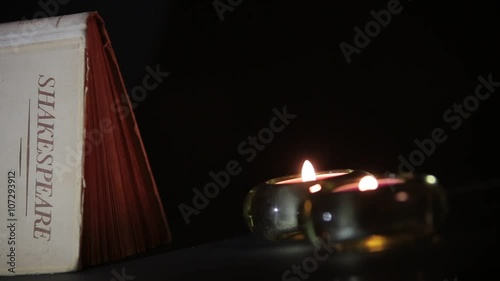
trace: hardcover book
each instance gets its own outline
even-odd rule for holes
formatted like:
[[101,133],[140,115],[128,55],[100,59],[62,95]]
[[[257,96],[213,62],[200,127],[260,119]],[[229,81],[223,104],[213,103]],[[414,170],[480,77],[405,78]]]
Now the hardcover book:
[[171,242],[171,234],[147,155],[119,67],[102,17],[95,11],[75,14],[0,24],[0,203],[0,275],[40,274],[75,271],[85,267],[115,261]]

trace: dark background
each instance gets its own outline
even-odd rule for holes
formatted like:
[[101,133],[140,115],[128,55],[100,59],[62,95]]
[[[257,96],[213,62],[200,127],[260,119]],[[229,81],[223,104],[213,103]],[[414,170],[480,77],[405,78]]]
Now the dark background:
[[[354,26],[362,28],[373,19],[369,11],[386,9],[388,1],[268,1],[244,0],[231,11],[226,11],[222,22],[211,1],[87,1],[72,0],[58,3],[52,14],[59,15],[96,10],[105,21],[128,91],[141,84],[148,66],[170,72],[169,76],[142,101],[138,101],[135,111],[171,227],[174,247],[187,247],[249,233],[242,219],[242,201],[251,187],[270,178],[299,173],[304,160],[309,159],[318,170],[350,168],[373,172],[398,171],[399,155],[407,156],[416,148],[415,139],[429,138],[434,127],[443,128],[448,137],[416,170],[436,175],[447,189],[498,178],[498,111],[500,90],[494,93],[454,131],[443,119],[443,112],[473,93],[480,75],[486,77],[491,73],[494,81],[500,81],[499,9],[495,1],[474,2],[402,0],[403,12],[392,16],[390,23],[358,54],[353,54],[351,64],[347,63],[339,47],[342,41],[353,45]],[[230,179],[230,184],[197,215],[190,216],[191,223],[186,225],[179,211],[179,203],[192,204],[193,188],[201,188],[210,181],[209,171],[222,171],[231,159],[241,163],[242,172]],[[284,107],[297,117],[249,162],[237,149],[239,144],[269,125],[275,107],[280,110]],[[1,22],[32,18],[37,11],[44,11],[43,1],[11,1],[0,10]]]

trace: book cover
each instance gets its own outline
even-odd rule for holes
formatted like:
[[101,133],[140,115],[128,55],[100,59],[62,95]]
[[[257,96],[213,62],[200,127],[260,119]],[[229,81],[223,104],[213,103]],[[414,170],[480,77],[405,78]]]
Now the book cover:
[[95,11],[28,21],[0,24],[0,127],[3,133],[0,139],[0,243],[0,275],[36,274],[75,271],[85,266],[113,261],[170,242],[170,234],[133,112],[128,101],[123,105],[129,109],[127,117],[117,110],[114,101],[126,92],[103,20]]

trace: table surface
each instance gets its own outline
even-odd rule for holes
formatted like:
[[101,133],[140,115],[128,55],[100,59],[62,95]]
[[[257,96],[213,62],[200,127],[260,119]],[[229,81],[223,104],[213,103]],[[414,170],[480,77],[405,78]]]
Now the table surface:
[[0,280],[71,281],[96,280],[116,281],[143,280],[295,280],[382,280],[386,281],[395,280],[436,280],[440,281],[449,280],[498,280],[496,265],[498,249],[497,241],[499,221],[497,215],[499,206],[491,203],[492,198],[498,198],[500,184],[496,181],[492,190],[492,184],[476,186],[475,190],[486,189],[480,192],[458,192],[450,197],[452,209],[447,227],[442,236],[442,242],[430,247],[416,245],[394,251],[365,254],[345,254],[335,253],[329,254],[326,260],[315,260],[314,249],[308,242],[276,242],[266,241],[250,234],[193,247],[156,253],[115,263],[94,267],[71,273],[28,276],[0,277]]

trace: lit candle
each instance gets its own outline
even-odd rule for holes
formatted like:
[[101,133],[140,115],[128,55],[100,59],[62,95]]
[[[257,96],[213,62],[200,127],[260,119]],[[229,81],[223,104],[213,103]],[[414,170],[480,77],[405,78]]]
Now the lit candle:
[[373,176],[369,175],[361,178],[359,182],[354,182],[343,185],[338,187],[333,190],[333,192],[341,192],[362,191],[360,192],[374,190],[385,187],[392,186],[403,183],[405,181],[400,178],[384,178],[378,179]]
[[253,187],[245,198],[243,215],[250,230],[256,234],[269,240],[299,240],[308,239],[313,243],[317,243],[319,237],[328,243],[345,243],[345,250],[352,246],[354,250],[380,251],[413,239],[428,238],[443,224],[447,211],[446,199],[435,177],[431,175],[418,176],[383,176],[377,177],[365,171],[348,169],[316,172],[311,162],[306,160],[302,167],[302,173],[268,180]]
[[306,182],[319,180],[323,180],[328,178],[340,176],[344,175],[348,173],[348,171],[327,171],[319,173],[316,173],[312,164],[309,160],[305,160],[302,169],[301,177],[294,177],[289,179],[283,180],[276,182],[276,184],[288,184]]
[[[380,187],[381,188],[403,183],[402,178],[384,178],[378,179],[371,175],[367,175],[358,180],[360,181],[349,182],[333,189],[332,192],[364,191],[375,190]],[[316,173],[312,164],[308,159],[303,164],[301,176],[279,181],[275,184],[289,184],[323,180],[344,175],[348,173],[340,171],[334,172],[324,172]],[[320,184],[316,184],[309,187],[309,191],[313,193],[321,191],[322,188]]]
[[348,246],[356,251],[365,250],[371,252],[383,250],[417,240],[429,238],[436,233],[438,228],[442,226],[447,212],[447,205],[445,196],[435,177],[431,175],[409,177],[392,175],[376,177],[372,175],[366,175],[359,179],[332,188],[326,192],[315,194],[310,194],[304,205],[304,215],[302,219],[306,234],[311,242],[316,243],[320,237],[324,242],[337,244],[346,242],[344,250],[348,251]]
[[[400,184],[404,182],[401,178],[382,178],[378,179],[368,173],[357,181],[350,182],[336,187],[331,192],[364,191],[375,190],[379,188]],[[287,184],[300,183],[314,181],[319,181],[348,174],[348,171],[329,171],[316,173],[312,164],[309,160],[305,160],[302,169],[301,177],[295,177],[289,178],[275,182],[275,184]],[[310,192],[313,193],[320,191],[321,187],[318,183],[309,188]],[[427,176],[426,180],[431,184],[434,178],[433,176]]]
[[278,240],[293,237],[297,239],[306,237],[302,232],[299,218],[303,202],[308,199],[309,195],[334,188],[355,181],[359,181],[363,176],[372,175],[366,171],[347,169],[322,171],[316,172],[311,162],[306,160],[303,165],[301,174],[275,178],[262,183],[252,188],[245,199],[244,208],[244,216],[247,221],[248,227],[253,231],[258,233],[271,240]]

